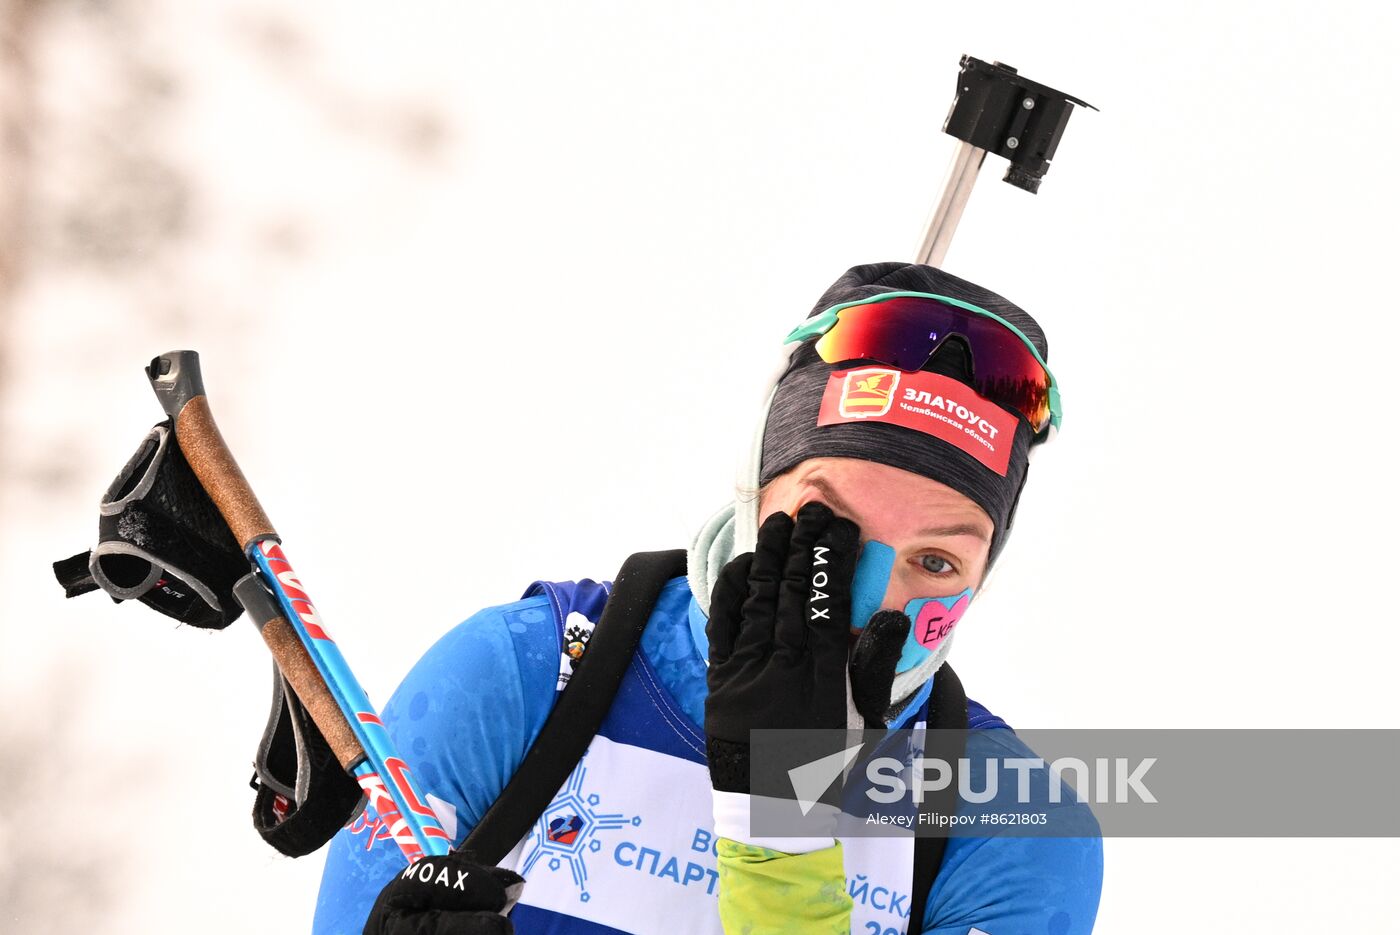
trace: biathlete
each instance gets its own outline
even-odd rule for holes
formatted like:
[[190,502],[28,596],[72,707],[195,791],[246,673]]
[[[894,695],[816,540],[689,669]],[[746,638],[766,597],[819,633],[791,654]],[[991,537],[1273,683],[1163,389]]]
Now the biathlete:
[[[317,935],[389,935],[785,932],[1081,935],[1092,930],[1102,879],[1102,845],[1088,809],[1069,798],[1046,806],[1081,834],[1037,837],[990,831],[948,838],[932,868],[909,836],[766,836],[753,833],[750,730],[766,728],[899,728],[923,725],[956,678],[944,664],[960,621],[1006,542],[1033,448],[1053,434],[1061,416],[1043,331],[1027,313],[996,294],[930,266],[887,263],[855,267],[839,278],[789,337],[789,362],[774,384],[736,501],[705,525],[687,552],[686,573],[662,585],[600,729],[530,831],[497,867],[481,867],[466,853],[422,860],[411,870],[371,808],[358,815],[331,843],[315,917]],[[534,584],[521,600],[481,611],[443,636],[409,672],[382,715],[457,845],[465,839],[519,768],[581,657],[608,598],[610,585],[584,581]],[[1032,755],[1004,723],[975,701],[966,701],[966,723],[1008,755]]]

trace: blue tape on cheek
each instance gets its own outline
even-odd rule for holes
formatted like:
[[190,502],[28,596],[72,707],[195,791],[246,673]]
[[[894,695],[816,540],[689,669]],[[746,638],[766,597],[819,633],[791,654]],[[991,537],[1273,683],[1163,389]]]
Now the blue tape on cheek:
[[915,640],[912,631],[910,636],[906,639],[901,656],[896,665],[896,672],[906,672],[914,668],[932,655],[932,652],[924,647]]
[[864,545],[854,573],[852,585],[852,626],[862,630],[874,614],[879,611],[889,584],[895,558],[895,550],[889,546],[872,539]]

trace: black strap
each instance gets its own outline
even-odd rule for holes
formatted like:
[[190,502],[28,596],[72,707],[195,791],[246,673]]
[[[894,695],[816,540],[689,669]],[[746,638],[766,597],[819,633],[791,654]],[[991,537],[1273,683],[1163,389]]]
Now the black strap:
[[269,722],[254,761],[255,772],[250,783],[256,792],[252,813],[254,827],[267,843],[290,858],[305,856],[320,848],[348,823],[365,799],[363,789],[340,765],[325,738],[279,670],[273,666],[273,696]]
[[470,859],[487,866],[497,864],[522,839],[568,777],[599,730],[640,641],[641,634],[665,582],[686,573],[684,549],[633,554],[624,563],[615,580],[604,610],[572,675],[519,768],[458,850],[471,853]]
[[99,586],[94,579],[89,567],[91,551],[89,550],[53,563],[53,570],[58,581],[65,590],[65,597],[70,598],[97,590]]
[[[936,673],[933,684],[927,726],[929,730],[967,730],[969,724],[966,694],[960,681],[946,661]],[[915,846],[909,928],[910,933],[922,933],[922,922],[928,895],[941,865],[946,848],[947,837],[915,837]],[[954,813],[957,803],[957,764],[965,749],[965,735],[940,735],[931,735],[927,754],[942,758],[953,765],[953,777],[948,786],[925,799],[924,808],[944,814]]]

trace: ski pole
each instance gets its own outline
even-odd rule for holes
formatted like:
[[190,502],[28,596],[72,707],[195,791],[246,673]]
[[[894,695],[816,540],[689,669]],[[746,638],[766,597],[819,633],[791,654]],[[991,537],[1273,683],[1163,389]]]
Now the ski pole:
[[914,261],[940,267],[986,155],[990,152],[1010,160],[1004,181],[1035,194],[1047,170],[1075,104],[1098,110],[1088,103],[1018,75],[1016,69],[999,63],[989,64],[966,55],[961,58],[958,90],[942,130],[959,140],[940,196],[927,223]]
[[330,639],[316,610],[281,547],[281,541],[217,428],[204,390],[197,352],[174,351],[153,359],[146,372],[155,393],[174,424],[176,442],[255,571],[239,581],[234,592],[260,630],[285,677],[319,727],[343,767],[354,776],[410,863],[425,855],[446,856],[451,843],[336,644]]

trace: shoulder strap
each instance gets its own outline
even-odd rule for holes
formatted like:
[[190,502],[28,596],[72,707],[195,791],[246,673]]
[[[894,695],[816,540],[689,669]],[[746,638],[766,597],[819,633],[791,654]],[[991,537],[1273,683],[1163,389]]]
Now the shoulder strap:
[[685,550],[635,553],[624,562],[587,648],[518,769],[459,849],[470,853],[472,860],[488,866],[498,864],[526,834],[584,754],[608,712],[664,583],[685,573]]
[[[935,674],[931,696],[927,729],[932,730],[966,730],[969,724],[968,703],[962,684],[946,661]],[[929,893],[940,868],[947,843],[947,837],[915,837],[912,892],[910,901],[909,934],[916,935],[922,931],[922,922]],[[964,750],[938,749],[937,754],[953,765],[953,782],[926,800],[928,807],[940,813],[950,813],[957,807],[957,763]],[[935,744],[941,748],[950,744],[962,749],[965,739],[953,739],[959,735],[936,735],[941,739]]]

